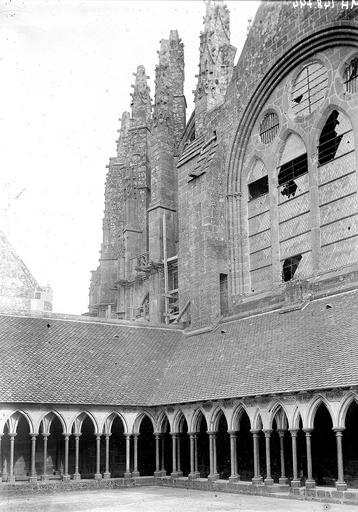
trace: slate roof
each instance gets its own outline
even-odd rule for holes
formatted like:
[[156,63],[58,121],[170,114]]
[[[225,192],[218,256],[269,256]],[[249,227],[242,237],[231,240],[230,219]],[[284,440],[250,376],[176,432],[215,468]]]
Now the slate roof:
[[8,316],[0,316],[0,347],[1,361],[0,384],[0,402],[36,402],[123,405],[155,405],[297,391],[358,385],[358,290],[311,302],[304,309],[282,313],[277,311],[220,324],[214,331],[193,336],[187,336],[178,330],[139,327],[91,322]]

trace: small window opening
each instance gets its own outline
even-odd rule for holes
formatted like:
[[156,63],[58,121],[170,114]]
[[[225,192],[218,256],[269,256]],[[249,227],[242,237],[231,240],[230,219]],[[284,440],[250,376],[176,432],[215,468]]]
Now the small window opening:
[[319,141],[318,152],[318,156],[319,164],[323,165],[324,164],[334,159],[336,155],[337,151],[342,139],[343,135],[338,135],[335,129],[340,123],[338,119],[339,115],[338,111],[334,110],[330,115],[327,120],[325,125],[322,130]]
[[249,198],[249,200],[252,200],[269,192],[268,180],[268,176],[267,175],[253,182],[248,184]]
[[278,181],[279,185],[282,186],[281,193],[283,196],[287,196],[289,198],[295,196],[298,187],[294,180],[308,172],[308,164],[307,155],[306,153],[284,164],[279,168]]
[[344,72],[344,82],[346,89],[347,92],[352,93],[356,93],[358,90],[358,56],[357,56],[355,57],[354,57],[346,68]]
[[228,313],[228,278],[227,274],[220,274],[220,306],[221,314],[223,314],[224,315]]
[[288,258],[284,260],[282,271],[282,280],[286,282],[291,280],[294,276],[300,262],[303,256],[299,254]]
[[271,143],[275,137],[278,132],[279,126],[279,122],[278,117],[276,113],[267,113],[260,124],[260,131],[259,135],[262,143],[267,144]]

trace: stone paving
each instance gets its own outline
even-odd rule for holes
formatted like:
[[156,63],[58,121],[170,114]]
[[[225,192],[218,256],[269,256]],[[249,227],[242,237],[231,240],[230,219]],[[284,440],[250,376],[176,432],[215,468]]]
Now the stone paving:
[[0,511],[15,512],[151,512],[246,512],[357,512],[356,506],[292,500],[268,497],[241,495],[216,492],[208,492],[180,489],[151,487],[147,488],[118,489],[86,491],[64,492],[51,495],[8,496],[0,496]]

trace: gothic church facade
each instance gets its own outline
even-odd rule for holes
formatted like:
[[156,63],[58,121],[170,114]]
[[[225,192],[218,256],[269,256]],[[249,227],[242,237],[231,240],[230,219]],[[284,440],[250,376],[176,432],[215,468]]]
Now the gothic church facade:
[[[207,2],[203,30],[200,36],[200,59],[194,111],[187,122],[184,92],[184,46],[175,30],[160,45],[153,109],[144,66],[137,67],[131,113],[123,113],[116,155],[108,164],[100,262],[91,279],[89,317],[75,318],[2,316],[5,349],[11,339],[11,353],[4,349],[7,359],[0,423],[3,434],[3,481],[12,482],[17,478],[77,480],[91,477],[99,481],[116,479],[119,485],[150,482],[165,485],[261,493],[281,492],[292,496],[358,502],[358,306],[358,208],[357,185],[358,103],[358,11],[354,1],[262,2],[238,61],[234,66],[235,48],[231,45],[229,11],[221,2]],[[18,377],[26,367],[26,384]],[[31,373],[32,364],[40,369],[38,374]]]

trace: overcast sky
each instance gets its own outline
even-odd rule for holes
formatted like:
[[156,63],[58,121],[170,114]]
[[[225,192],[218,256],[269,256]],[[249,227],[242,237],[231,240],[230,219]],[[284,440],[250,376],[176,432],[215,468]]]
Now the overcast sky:
[[[130,108],[130,94],[137,65],[143,64],[149,76],[152,98],[154,94],[153,79],[160,39],[168,37],[170,29],[178,29],[185,46],[185,92],[188,105],[187,119],[193,108],[193,90],[195,86],[199,53],[199,39],[205,7],[202,1],[126,1],[118,0],[0,1],[0,227],[39,283],[51,285],[54,291],[54,312],[81,314],[87,310],[90,270],[97,268],[102,232],[106,167],[110,155],[114,157],[121,113]],[[258,6],[258,1],[227,1],[231,14],[231,43],[238,48],[236,62],[246,37],[249,18],[253,18]]]

